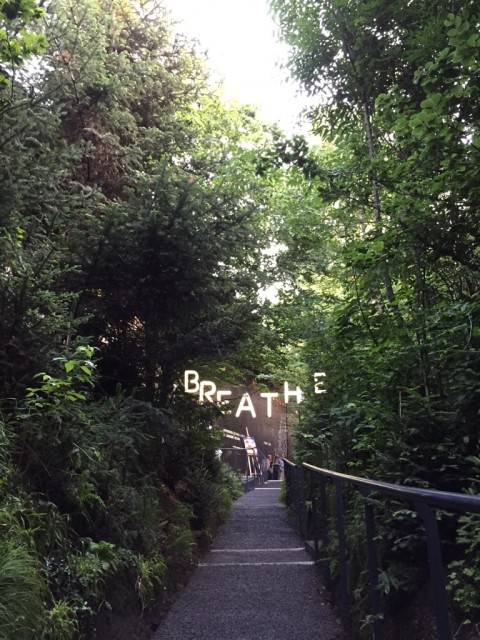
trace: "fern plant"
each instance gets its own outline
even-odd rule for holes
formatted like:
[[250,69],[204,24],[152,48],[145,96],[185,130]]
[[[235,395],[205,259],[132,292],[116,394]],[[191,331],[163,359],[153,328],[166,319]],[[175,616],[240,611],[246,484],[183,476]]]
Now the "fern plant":
[[46,593],[46,586],[39,560],[24,547],[12,541],[0,540],[0,640],[32,640],[43,626],[44,612],[44,600]]
[[142,611],[142,616],[145,609],[155,596],[155,585],[159,586],[163,585],[167,572],[167,566],[162,554],[158,554],[150,558],[147,558],[141,555],[137,556],[136,561],[136,578],[135,589],[141,603]]
[[480,615],[480,561],[479,557],[480,549],[480,516],[476,514],[466,514],[459,517],[460,524],[457,535],[457,543],[465,552],[465,557],[452,561],[449,565],[448,583],[447,587],[452,594],[455,602],[461,610],[470,615]]

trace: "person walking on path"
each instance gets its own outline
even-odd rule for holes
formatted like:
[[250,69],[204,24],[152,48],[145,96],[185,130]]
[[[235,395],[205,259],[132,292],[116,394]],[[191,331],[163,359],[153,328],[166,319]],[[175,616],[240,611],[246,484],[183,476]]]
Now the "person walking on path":
[[273,466],[272,455],[270,454],[267,455],[268,465],[268,479],[271,480],[273,479]]
[[270,462],[267,456],[263,455],[261,459],[261,463],[260,463],[263,479],[265,483],[268,481]]
[[283,457],[280,453],[278,456],[279,474],[279,480],[283,480],[284,476],[284,462]]

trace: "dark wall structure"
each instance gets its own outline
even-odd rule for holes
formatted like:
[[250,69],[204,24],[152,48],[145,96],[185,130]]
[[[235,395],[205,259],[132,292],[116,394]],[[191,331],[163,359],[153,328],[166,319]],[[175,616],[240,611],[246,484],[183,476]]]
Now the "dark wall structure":
[[[264,390],[257,387],[253,384],[240,387],[225,387],[233,392],[228,398],[230,412],[217,423],[217,427],[224,429],[223,447],[244,448],[243,436],[252,436],[255,440],[258,449],[266,455],[276,455],[280,454],[285,457],[289,455],[291,448],[288,432],[293,423],[296,419],[296,415],[290,411],[281,397],[271,399],[271,416],[268,415],[268,400],[260,395]],[[237,410],[242,401],[243,394],[248,394],[250,398],[250,403],[244,402],[245,409],[236,417]],[[249,410],[250,404],[254,411]]]

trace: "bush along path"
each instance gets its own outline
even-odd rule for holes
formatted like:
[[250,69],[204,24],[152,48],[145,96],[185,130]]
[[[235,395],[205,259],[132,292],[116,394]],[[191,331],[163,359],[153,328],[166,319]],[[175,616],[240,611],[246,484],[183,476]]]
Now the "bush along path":
[[326,592],[321,582],[315,566],[288,523],[285,505],[279,503],[280,481],[272,481],[240,498],[233,506],[231,515],[210,551],[199,565],[191,580],[151,640],[211,640],[225,638],[232,640],[262,640],[272,632],[278,632],[292,640],[315,637],[319,640],[332,640],[340,634],[340,627],[327,601]]

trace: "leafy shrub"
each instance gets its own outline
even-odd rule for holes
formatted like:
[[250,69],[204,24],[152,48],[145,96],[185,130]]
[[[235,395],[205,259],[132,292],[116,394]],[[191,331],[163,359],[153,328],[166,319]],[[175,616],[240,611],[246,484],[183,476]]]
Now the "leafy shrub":
[[448,588],[453,594],[454,600],[463,611],[467,613],[480,613],[480,560],[477,556],[468,561],[464,560],[453,561],[449,565],[448,583]]
[[177,404],[173,413],[121,393],[96,401],[88,389],[94,373],[91,348],[77,348],[68,356],[57,356],[49,372],[42,373],[37,387],[28,389],[26,399],[4,430],[5,436],[15,434],[0,452],[0,464],[11,465],[10,455],[21,463],[4,486],[0,486],[0,531],[19,542],[34,558],[36,554],[45,558],[44,573],[48,581],[37,637],[47,640],[66,640],[86,632],[92,623],[92,618],[110,598],[108,591],[116,588],[116,580],[137,593],[143,611],[155,596],[156,587],[164,586],[197,561],[199,544],[209,542],[228,513],[233,499],[242,493],[240,478],[216,458],[217,441],[209,429],[211,415],[187,402]]
[[67,599],[62,599],[54,602],[52,607],[48,610],[44,629],[42,637],[42,640],[70,640],[77,635],[79,627],[77,617],[77,610],[75,606],[69,603]]
[[457,543],[464,552],[466,557],[453,561],[449,564],[448,587],[452,594],[454,600],[461,610],[469,614],[480,614],[480,516],[476,514],[466,514],[460,516],[457,537]]
[[141,555],[137,556],[136,561],[136,575],[135,590],[140,600],[142,608],[142,615],[145,608],[155,598],[155,585],[162,586],[164,583],[167,571],[167,566],[165,560],[162,555],[159,554],[148,559]]
[[42,627],[44,614],[44,600],[46,593],[46,586],[39,560],[23,546],[14,540],[0,540],[0,640],[10,640],[14,638],[20,640],[31,640]]
[[178,502],[170,513],[169,521],[166,530],[166,537],[164,543],[167,560],[170,566],[174,565],[179,566],[191,564],[195,562],[197,558],[197,537],[196,533],[192,531],[190,523],[194,516],[192,507],[184,503]]
[[220,481],[223,485],[232,499],[234,500],[243,495],[243,491],[242,478],[240,473],[235,471],[228,465],[222,463],[220,471]]
[[224,521],[228,514],[232,503],[232,498],[226,485],[221,482],[222,472],[218,471],[215,477],[204,468],[192,471],[182,484],[179,497],[192,507],[193,515],[191,522],[193,530],[201,533],[203,543],[209,543],[220,523]]
[[84,599],[92,608],[98,605],[103,597],[105,580],[117,571],[120,566],[121,562],[120,556],[113,544],[105,541],[101,541],[97,543],[88,538],[83,541],[85,547],[82,553],[70,556],[70,565],[72,569],[72,573],[80,587]]

